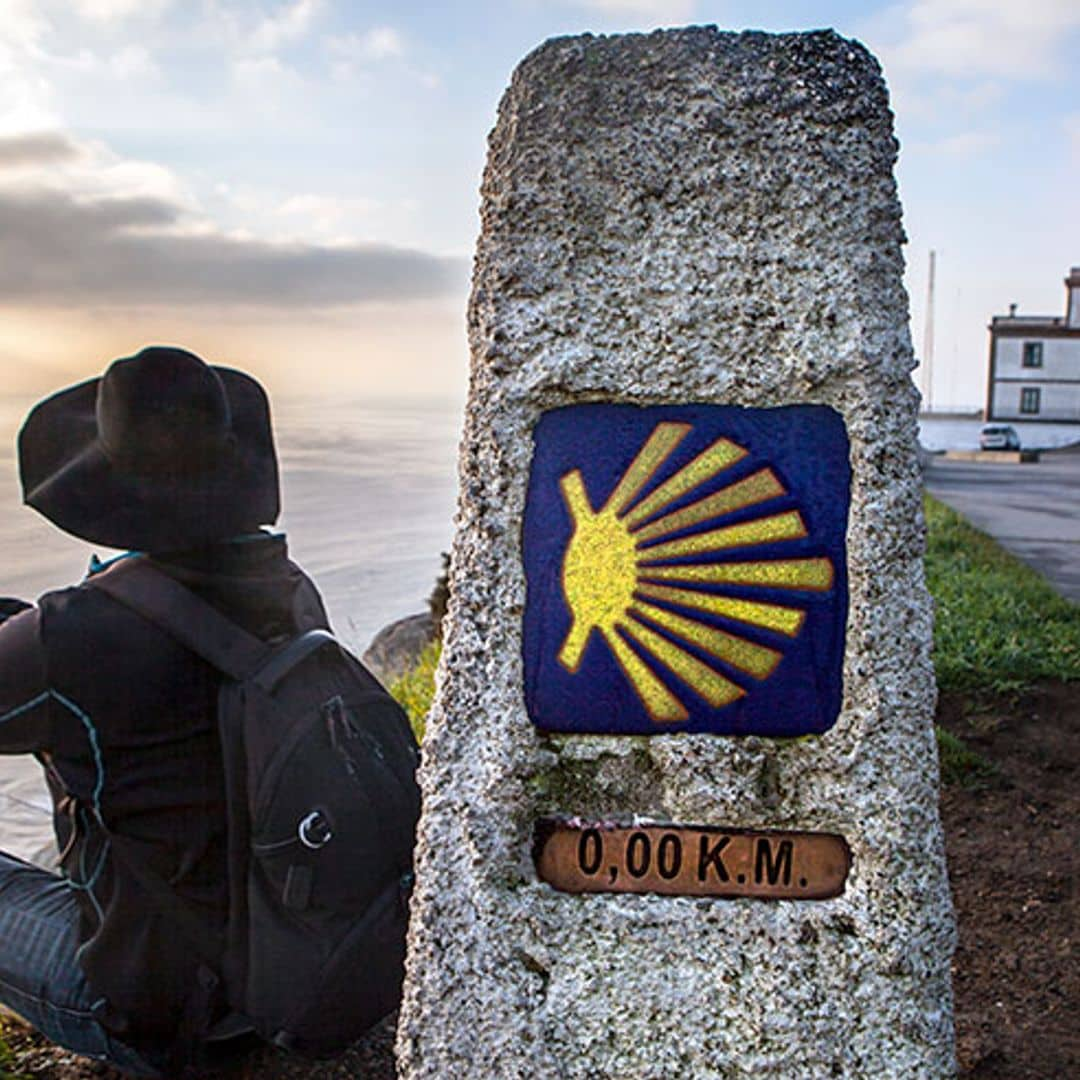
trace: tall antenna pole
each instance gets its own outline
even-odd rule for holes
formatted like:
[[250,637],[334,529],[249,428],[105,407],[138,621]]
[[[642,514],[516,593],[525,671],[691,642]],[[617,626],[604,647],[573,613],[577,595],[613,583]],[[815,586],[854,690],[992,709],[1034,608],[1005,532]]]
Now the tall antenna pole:
[[936,250],[931,249],[929,253],[929,267],[926,310],[923,343],[923,362],[925,369],[925,398],[923,410],[928,413],[932,411],[933,403],[933,364],[934,342],[934,302],[935,280]]

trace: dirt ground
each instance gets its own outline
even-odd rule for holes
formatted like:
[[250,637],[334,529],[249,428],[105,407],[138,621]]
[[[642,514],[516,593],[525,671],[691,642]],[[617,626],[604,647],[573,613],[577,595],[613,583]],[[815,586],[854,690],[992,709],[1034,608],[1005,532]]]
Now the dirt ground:
[[959,946],[953,963],[959,1073],[966,1080],[1066,1080],[1080,1075],[1080,907],[1076,890],[1080,863],[1080,686],[1046,685],[1017,699],[999,698],[972,702],[950,694],[939,705],[939,722],[999,770],[978,788],[948,786],[943,790],[942,807],[950,874],[959,927]]
[[[939,704],[938,722],[987,760],[992,769],[972,786],[946,785],[941,804],[959,932],[954,974],[958,1058],[962,1080],[1067,1080],[1080,1076],[1080,909],[1076,890],[1080,857],[1080,686],[1048,684],[1019,696],[970,698],[947,694]],[[232,1075],[270,1080],[393,1079],[392,1024],[384,1024],[354,1050],[332,1064],[311,1068],[267,1050]],[[120,1080],[116,1072],[58,1051],[27,1034],[11,1039],[19,1071],[6,1075],[54,1080]]]

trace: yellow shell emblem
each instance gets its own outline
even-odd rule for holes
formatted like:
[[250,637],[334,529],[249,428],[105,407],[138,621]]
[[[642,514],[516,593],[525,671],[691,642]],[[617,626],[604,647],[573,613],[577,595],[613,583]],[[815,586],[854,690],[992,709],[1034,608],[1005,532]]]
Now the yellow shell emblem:
[[748,451],[723,437],[640,498],[642,491],[662,473],[664,463],[691,429],[690,423],[658,423],[599,511],[593,509],[580,471],[575,469],[560,477],[560,490],[574,526],[562,564],[562,590],[573,620],[556,658],[569,673],[577,673],[593,629],[602,636],[653,722],[674,723],[688,719],[687,707],[654,672],[659,664],[715,709],[745,696],[746,690],[676,642],[681,641],[758,681],[769,677],[783,658],[781,652],[703,622],[693,614],[698,611],[794,638],[806,619],[804,609],[703,590],[702,585],[762,586],[771,589],[825,591],[833,585],[833,566],[827,557],[663,564],[677,558],[706,555],[752,545],[798,540],[808,535],[800,511],[765,512],[753,519],[725,525],[716,519],[787,494],[779,478],[768,466],[673,511],[670,506],[744,459]]

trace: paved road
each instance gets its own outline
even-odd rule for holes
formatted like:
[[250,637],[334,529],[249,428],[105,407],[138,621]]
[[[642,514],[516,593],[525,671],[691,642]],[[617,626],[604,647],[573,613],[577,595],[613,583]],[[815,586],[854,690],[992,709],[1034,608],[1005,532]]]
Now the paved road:
[[947,461],[936,455],[927,468],[924,481],[930,493],[963,515],[1028,564],[1040,571],[1061,594],[1080,603],[1080,451],[1073,449],[1044,454],[1038,463],[1016,464]]

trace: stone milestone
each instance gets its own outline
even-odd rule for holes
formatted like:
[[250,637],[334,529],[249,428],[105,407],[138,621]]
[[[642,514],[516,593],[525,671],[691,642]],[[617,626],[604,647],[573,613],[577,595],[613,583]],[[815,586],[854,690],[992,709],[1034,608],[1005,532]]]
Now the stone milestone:
[[407,981],[396,1050],[406,1078],[947,1077],[954,1067],[949,964],[955,938],[938,814],[930,605],[923,578],[921,496],[891,116],[879,66],[863,47],[829,32],[772,36],[695,28],[642,35],[553,39],[516,70],[490,141],[470,312],[471,384],[460,464],[460,499],[439,691],[428,726]]

